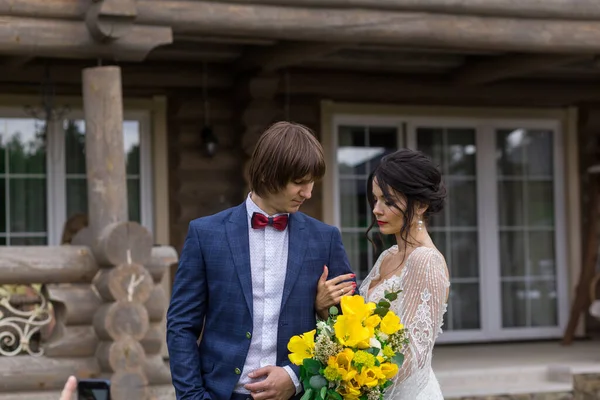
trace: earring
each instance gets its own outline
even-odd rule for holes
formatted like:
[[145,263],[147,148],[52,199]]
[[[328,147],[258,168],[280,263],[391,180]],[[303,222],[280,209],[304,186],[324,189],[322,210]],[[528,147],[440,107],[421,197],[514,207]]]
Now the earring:
[[423,227],[423,222],[420,218],[417,223],[417,229],[419,232],[422,231]]

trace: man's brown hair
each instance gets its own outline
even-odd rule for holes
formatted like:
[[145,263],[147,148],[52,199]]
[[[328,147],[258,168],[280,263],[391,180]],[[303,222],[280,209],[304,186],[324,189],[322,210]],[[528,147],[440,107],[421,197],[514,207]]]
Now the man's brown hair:
[[323,148],[310,129],[300,124],[282,121],[270,126],[260,137],[254,150],[249,167],[249,175],[251,190],[259,196],[277,193],[287,186],[290,182],[302,180],[308,177],[312,180],[319,180],[324,176],[326,168],[324,159]]

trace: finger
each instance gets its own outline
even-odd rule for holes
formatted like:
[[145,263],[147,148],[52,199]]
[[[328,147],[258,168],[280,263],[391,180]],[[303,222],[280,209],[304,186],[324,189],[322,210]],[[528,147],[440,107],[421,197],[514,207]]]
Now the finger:
[[342,282],[350,280],[354,278],[355,276],[355,274],[345,274],[333,278],[328,281],[329,284],[332,285],[330,284],[336,285]]
[[328,274],[328,267],[326,266],[324,266],[324,269],[322,274],[319,280],[320,284],[324,284],[327,280]]
[[75,400],[73,397],[75,393],[77,386],[77,381],[75,377],[74,376],[70,376],[65,384],[60,397],[60,400]]
[[356,284],[353,282],[344,282],[334,286],[329,287],[329,292],[332,297],[337,296],[349,295],[354,293],[356,289]]
[[265,380],[259,382],[251,383],[244,385],[244,388],[249,391],[253,393],[263,393],[267,391],[271,388],[271,383]]
[[251,379],[255,379],[269,374],[274,366],[266,366],[253,371],[248,374],[248,375]]
[[264,400],[271,399],[275,398],[275,392],[270,390],[266,391],[258,392],[256,393],[252,392],[251,395],[254,400]]

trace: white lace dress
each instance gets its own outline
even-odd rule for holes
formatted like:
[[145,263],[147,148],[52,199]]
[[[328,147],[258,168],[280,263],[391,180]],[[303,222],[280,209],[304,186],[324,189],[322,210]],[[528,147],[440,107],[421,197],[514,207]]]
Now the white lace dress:
[[397,299],[392,302],[392,310],[399,316],[408,334],[409,342],[404,349],[405,360],[393,384],[385,391],[385,399],[396,400],[443,400],[441,389],[431,367],[433,347],[443,325],[443,316],[446,311],[447,292],[450,285],[443,256],[436,250],[428,247],[418,247],[410,253],[400,274],[390,277],[368,292],[372,281],[379,278],[381,263],[388,254],[398,252],[396,245],[382,253],[375,265],[360,287],[360,294],[369,301],[377,302],[384,297],[384,290],[402,290]]

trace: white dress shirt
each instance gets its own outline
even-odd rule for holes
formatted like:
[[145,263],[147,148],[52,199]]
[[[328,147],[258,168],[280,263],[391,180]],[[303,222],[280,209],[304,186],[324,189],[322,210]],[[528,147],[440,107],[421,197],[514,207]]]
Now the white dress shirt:
[[[248,377],[248,373],[269,365],[276,365],[278,328],[279,319],[288,259],[289,228],[280,231],[271,226],[267,226],[263,229],[252,229],[251,224],[251,217],[255,211],[269,217],[271,217],[258,207],[248,194],[246,202],[247,213],[248,217],[249,243],[252,283],[253,305],[253,329],[251,343],[239,381],[234,389],[236,393],[250,393],[244,388],[245,384],[257,382],[265,378],[252,379]],[[296,389],[296,395],[301,391],[301,385],[297,376],[290,367],[284,367],[290,376]]]

